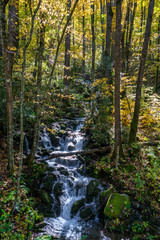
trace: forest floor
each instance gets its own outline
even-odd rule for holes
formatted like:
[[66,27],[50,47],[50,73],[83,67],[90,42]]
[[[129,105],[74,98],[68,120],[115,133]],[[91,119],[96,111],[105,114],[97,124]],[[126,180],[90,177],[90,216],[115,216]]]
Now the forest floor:
[[[156,94],[151,94],[152,90],[149,88],[145,88],[142,95],[142,103],[139,126],[137,137],[139,143],[132,145],[132,147],[128,147],[125,142],[132,114],[129,109],[133,109],[132,94],[131,94],[126,98],[121,98],[122,110],[122,122],[124,127],[123,129],[122,138],[124,142],[124,149],[125,157],[120,164],[118,170],[116,170],[110,155],[106,156],[98,156],[98,161],[92,161],[91,166],[95,177],[103,178],[107,181],[110,181],[121,192],[130,195],[133,202],[139,208],[140,212],[143,216],[140,222],[132,226],[132,232],[138,235],[137,239],[155,239],[152,233],[154,229],[159,230],[159,226],[157,225],[160,221],[160,156],[160,147],[159,143],[160,139],[160,96]],[[19,160],[17,152],[15,155],[15,174],[11,179],[7,170],[7,143],[1,131],[0,133],[0,157],[1,161],[0,168],[0,182],[1,186],[0,203],[1,208],[0,221],[0,234],[1,238],[6,240],[25,239],[31,235],[34,230],[34,224],[40,216],[34,208],[36,200],[30,197],[30,191],[26,186],[25,179],[22,178],[20,192],[20,201],[15,212],[11,215],[10,213],[12,209],[16,190],[16,178],[18,170],[18,164]],[[120,228],[121,222],[116,220],[110,222],[110,230],[113,231],[121,230]],[[154,227],[149,224],[153,223]],[[26,167],[24,164],[24,172]],[[153,220],[151,222],[151,215]]]

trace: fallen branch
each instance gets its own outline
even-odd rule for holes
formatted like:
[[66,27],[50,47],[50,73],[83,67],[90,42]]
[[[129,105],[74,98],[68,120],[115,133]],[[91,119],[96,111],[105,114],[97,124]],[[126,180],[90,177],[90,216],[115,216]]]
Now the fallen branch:
[[106,147],[102,147],[94,149],[83,150],[79,151],[65,152],[57,153],[53,153],[49,158],[41,160],[39,161],[45,161],[50,160],[54,158],[63,157],[78,155],[81,154],[79,155],[87,154],[91,154],[100,152],[104,152],[108,154],[110,153],[112,149],[110,148],[112,147],[108,146]]
[[155,141],[153,142],[139,142],[138,145],[145,146],[156,146],[160,145],[160,141]]

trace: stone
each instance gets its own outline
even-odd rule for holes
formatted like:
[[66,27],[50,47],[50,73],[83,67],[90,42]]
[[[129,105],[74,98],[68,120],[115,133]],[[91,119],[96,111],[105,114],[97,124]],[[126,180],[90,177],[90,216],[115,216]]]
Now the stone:
[[106,206],[104,210],[104,213],[107,217],[112,218],[123,218],[126,212],[129,212],[131,203],[130,204],[130,199],[128,195],[124,194],[115,193],[111,194],[107,202]]
[[52,192],[52,188],[54,183],[56,179],[56,175],[52,174],[54,173],[50,173],[44,178],[43,183],[43,188],[50,193]]
[[54,187],[53,192],[56,198],[58,198],[62,195],[63,189],[63,183],[57,182]]
[[113,185],[110,185],[108,189],[106,190],[101,192],[100,195],[99,200],[100,204],[104,203],[112,193],[116,192],[115,187],[114,189]]
[[52,199],[51,195],[49,195],[47,191],[43,190],[40,190],[39,193],[39,197],[41,198],[42,202],[48,205],[54,204],[53,203],[53,197]]
[[97,196],[100,190],[98,187],[98,181],[96,180],[91,180],[89,184],[88,183],[86,193],[87,203],[90,203],[93,199],[93,198]]
[[89,206],[85,207],[80,211],[80,214],[79,214],[82,219],[94,219],[95,217],[95,215],[91,207]]
[[81,199],[73,203],[71,210],[71,216],[72,218],[75,214],[76,215],[80,208],[84,206],[85,199],[83,199],[85,198]]
[[68,150],[71,151],[75,150],[75,147],[73,143],[71,141],[68,145]]

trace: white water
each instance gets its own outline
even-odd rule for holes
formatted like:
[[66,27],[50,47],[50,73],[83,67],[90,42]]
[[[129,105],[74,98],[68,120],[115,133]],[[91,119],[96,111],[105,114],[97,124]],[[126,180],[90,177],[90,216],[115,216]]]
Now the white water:
[[[47,234],[56,236],[60,238],[60,240],[79,240],[83,239],[92,240],[111,240],[111,238],[105,236],[98,221],[98,218],[96,214],[96,198],[89,204],[85,203],[85,206],[90,205],[95,213],[95,219],[93,220],[83,221],[79,216],[79,211],[72,219],[71,214],[71,209],[74,202],[83,198],[86,198],[86,188],[89,182],[93,179],[80,174],[78,170],[80,168],[81,164],[79,160],[76,156],[59,158],[58,158],[47,161],[48,165],[53,168],[53,172],[57,177],[57,179],[53,186],[52,192],[54,191],[54,187],[56,183],[63,183],[63,192],[59,199],[60,201],[60,209],[61,207],[60,215],[50,218],[45,218],[46,227],[43,229]],[[72,145],[74,151],[78,151],[83,149],[84,133],[83,135],[80,131],[83,126],[84,120],[80,119],[75,121],[77,121],[77,125],[76,129],[72,129],[68,137],[62,137],[59,142],[59,146],[58,150],[53,152],[69,152],[68,146]],[[40,136],[43,143],[46,149],[50,150],[54,148],[52,145],[48,135],[45,130]],[[58,206],[58,201],[53,192],[51,196],[52,196],[54,200],[53,208],[53,214]],[[67,176],[64,175],[59,171],[63,169],[69,172]],[[87,238],[84,237],[87,236]]]

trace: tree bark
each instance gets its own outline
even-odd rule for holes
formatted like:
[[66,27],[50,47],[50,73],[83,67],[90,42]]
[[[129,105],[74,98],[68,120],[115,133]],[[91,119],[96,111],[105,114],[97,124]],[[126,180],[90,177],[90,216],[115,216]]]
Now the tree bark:
[[12,48],[14,46],[18,51],[19,45],[19,0],[13,0],[9,2],[8,15],[8,26],[9,38],[9,42],[11,45]]
[[13,109],[13,105],[12,86],[12,72],[13,66],[14,52],[8,49],[7,34],[6,19],[6,15],[5,10],[6,12],[6,6],[8,2],[9,1],[1,1],[0,4],[0,14],[1,32],[2,46],[3,60],[5,76],[6,94],[6,102],[7,122],[7,141],[8,161],[8,167],[10,175],[12,176],[14,171],[14,158],[13,139],[13,112],[12,114]]
[[131,21],[130,25],[129,36],[128,40],[126,44],[126,70],[128,73],[129,67],[129,62],[130,48],[132,36],[134,25],[134,20],[137,6],[137,2],[135,2],[134,5],[133,12],[131,16]]
[[[64,81],[65,85],[69,85],[70,83],[69,77],[71,76],[69,76],[70,72],[70,45],[71,41],[70,37],[71,39],[70,34],[70,27],[71,23],[69,20],[68,24],[68,28],[66,33],[65,42],[65,56],[64,71]],[[67,21],[69,17],[69,14],[71,6],[71,0],[67,0]]]
[[39,138],[40,131],[41,117],[41,108],[40,104],[41,100],[40,98],[41,94],[42,78],[42,68],[43,56],[45,40],[45,27],[43,23],[41,23],[41,25],[38,38],[39,38],[39,43],[38,54],[37,63],[38,67],[37,72],[37,81],[36,88],[37,86],[36,93],[36,102],[34,107],[35,109],[36,119],[34,125],[34,133],[32,146],[31,151],[28,157],[27,161],[29,166],[31,165],[34,159],[35,155],[37,151]]
[[131,4],[130,0],[128,1],[127,10],[127,11],[124,24],[122,33],[121,42],[122,47],[121,56],[122,60],[121,63],[122,61],[121,66],[124,73],[125,70],[125,64],[126,66],[125,62],[126,58],[125,60],[125,38],[126,30],[128,26],[130,13],[131,5]]
[[107,11],[107,17],[106,38],[106,45],[105,54],[106,70],[106,76],[108,83],[112,84],[112,75],[111,58],[111,53],[110,55],[111,47],[111,34],[112,22],[113,14],[111,5],[111,1],[108,2],[108,0],[106,1]]
[[94,21],[95,17],[95,11],[94,0],[91,0],[91,12],[92,10],[91,17],[91,24],[92,40],[92,59],[91,74],[91,81],[93,82],[95,78],[95,54],[96,50],[95,39],[95,25]]
[[81,21],[83,21],[82,25],[83,31],[83,53],[82,68],[82,73],[84,77],[85,71],[85,56],[86,48],[85,33],[85,7],[83,2],[83,20]]
[[104,20],[105,6],[103,2],[103,0],[100,0],[100,15],[101,27],[102,41],[102,53],[104,53],[105,45],[104,47],[105,42],[103,34],[104,34]]
[[139,115],[140,109],[141,93],[143,77],[144,73],[146,57],[147,56],[148,44],[150,39],[151,27],[153,13],[154,5],[154,0],[150,0],[148,11],[148,14],[146,28],[145,33],[143,46],[140,63],[138,77],[137,81],[136,96],[134,111],[133,117],[131,122],[129,138],[129,144],[136,141],[136,137],[138,125]]
[[115,140],[114,153],[114,157],[116,161],[116,166],[118,167],[121,151],[121,126],[120,107],[120,73],[121,61],[120,46],[121,32],[121,8],[122,0],[116,0],[116,23],[115,42]]

